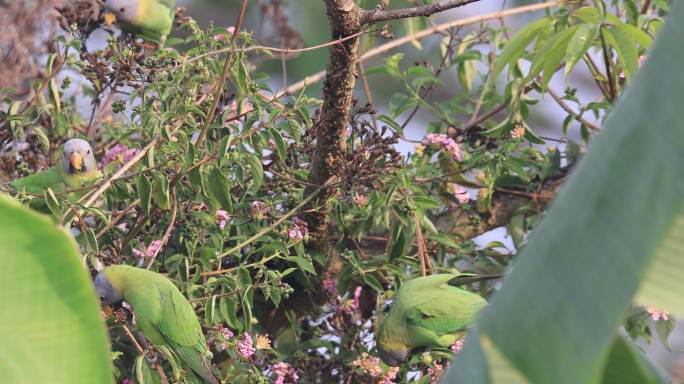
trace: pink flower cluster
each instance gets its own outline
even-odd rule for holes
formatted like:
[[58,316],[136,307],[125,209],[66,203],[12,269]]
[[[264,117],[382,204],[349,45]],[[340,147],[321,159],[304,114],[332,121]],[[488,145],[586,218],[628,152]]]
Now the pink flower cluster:
[[295,368],[291,367],[288,363],[283,362],[279,362],[273,365],[273,371],[276,375],[275,384],[294,384],[298,383],[299,376]]
[[520,124],[519,124],[515,126],[515,127],[511,132],[510,134],[512,139],[519,139],[523,137],[524,137],[526,130],[524,125]]
[[251,204],[250,212],[253,217],[254,218],[258,220],[263,220],[265,219],[267,214],[270,212],[270,208],[266,206],[265,202],[259,201],[253,201]]
[[360,206],[364,206],[368,204],[368,200],[369,201],[367,196],[363,194],[356,194],[353,196],[353,200],[356,205]]
[[220,351],[226,350],[228,347],[228,340],[234,336],[233,332],[229,329],[225,327],[221,326],[217,326],[212,328],[209,332],[209,336],[206,342],[210,345],[217,345],[216,348]]
[[373,377],[379,377],[383,372],[380,363],[380,359],[377,357],[369,355],[367,352],[363,352],[360,357],[359,357],[351,363],[354,367],[358,368],[365,373]]
[[461,150],[459,144],[445,134],[435,134],[431,133],[426,135],[425,139],[423,141],[423,145],[428,146],[436,145],[441,146],[452,156],[454,160],[458,161],[462,161],[462,155]]
[[455,183],[450,183],[449,182],[448,187],[449,192],[453,194],[460,204],[465,204],[469,202],[470,201],[470,197],[468,192],[467,189],[460,185]]
[[464,339],[460,339],[456,341],[450,346],[450,348],[453,353],[459,353],[462,349],[464,345]]
[[101,160],[99,164],[100,168],[104,168],[109,163],[116,160],[120,160],[125,163],[130,160],[139,153],[139,149],[134,148],[130,148],[130,150],[127,146],[120,144],[116,144],[106,152],[104,157]]
[[657,321],[661,320],[665,321],[669,320],[669,312],[665,310],[661,310],[651,307],[647,307],[646,309],[652,319],[652,320]]
[[295,217],[293,220],[292,225],[287,231],[288,235],[292,240],[297,241],[304,239],[308,234],[308,223],[300,219]]
[[[223,41],[226,39],[227,35],[223,34],[216,34],[212,37],[217,41]],[[235,26],[231,26],[227,28],[227,34],[229,35],[233,35],[235,30]]]
[[218,209],[215,214],[215,220],[220,230],[224,229],[227,223],[230,218],[230,216],[227,211],[226,211],[222,209]]
[[323,287],[332,297],[336,297],[339,295],[335,280],[329,277],[323,281]]
[[377,383],[381,384],[394,384],[394,381],[400,369],[399,367],[390,367],[387,372],[383,375],[382,379]]
[[153,240],[145,250],[133,249],[133,257],[143,258],[145,257],[150,258],[154,257],[160,249],[162,244],[160,240]]
[[442,375],[444,371],[444,367],[443,365],[438,363],[439,362],[435,362],[432,367],[428,367],[428,375],[430,376],[430,380],[429,383],[432,384],[437,384]]
[[251,336],[247,333],[243,333],[243,336],[242,340],[238,341],[236,346],[237,352],[243,359],[248,359],[255,354],[256,350],[257,349],[253,346],[253,342]]

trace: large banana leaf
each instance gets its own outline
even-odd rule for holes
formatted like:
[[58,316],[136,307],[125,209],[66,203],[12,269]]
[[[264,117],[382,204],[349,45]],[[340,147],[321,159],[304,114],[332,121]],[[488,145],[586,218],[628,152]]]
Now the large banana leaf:
[[95,294],[88,275],[81,261],[75,243],[65,231],[56,227],[50,219],[20,205],[5,195],[0,195],[0,321],[0,383],[25,384],[49,383],[54,384],[89,384],[112,383],[112,376],[105,325],[100,316]]
[[[571,384],[613,382],[610,373],[615,372],[614,359],[607,364],[615,332],[632,300],[684,314],[684,108],[684,48],[684,3],[674,2],[670,20],[661,31],[645,65],[616,107],[598,136],[521,254],[511,273],[478,322],[478,331],[448,372],[444,382],[470,383],[529,381],[535,383]],[[655,376],[647,376],[642,383],[658,380]],[[623,365],[630,359],[619,359]]]

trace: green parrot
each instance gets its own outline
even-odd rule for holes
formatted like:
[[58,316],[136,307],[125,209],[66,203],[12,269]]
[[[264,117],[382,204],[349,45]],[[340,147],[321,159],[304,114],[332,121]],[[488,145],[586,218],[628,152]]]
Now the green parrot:
[[153,345],[167,346],[178,356],[181,363],[189,373],[186,377],[187,383],[202,383],[219,384],[219,381],[213,372],[207,359],[211,357],[200,323],[190,303],[170,280],[158,273],[125,265],[117,265],[104,268],[96,277],[94,282],[97,293],[103,304],[113,304],[125,301],[130,304],[135,314],[137,326]]
[[464,336],[469,326],[475,319],[480,310],[486,305],[486,301],[479,295],[456,287],[467,283],[500,277],[500,275],[475,276],[464,274],[437,274],[417,278],[406,282],[396,293],[388,313],[380,322],[376,330],[376,341],[378,354],[382,361],[391,366],[397,366],[406,361],[413,350],[419,348],[448,347]]
[[[97,165],[93,151],[90,145],[87,141],[80,139],[71,139],[64,144],[61,163],[45,170],[29,176],[15,180],[10,183],[16,190],[34,194],[43,194],[48,187],[54,192],[60,192],[67,189],[75,189],[90,185],[94,183],[102,178],[102,174]],[[81,192],[83,193],[73,195],[77,198],[83,195],[86,191]]]
[[104,7],[107,11],[105,14],[105,24],[110,25],[118,19],[121,29],[126,32],[137,35],[143,38],[157,43],[163,45],[172,28],[175,15],[175,0],[104,0]]

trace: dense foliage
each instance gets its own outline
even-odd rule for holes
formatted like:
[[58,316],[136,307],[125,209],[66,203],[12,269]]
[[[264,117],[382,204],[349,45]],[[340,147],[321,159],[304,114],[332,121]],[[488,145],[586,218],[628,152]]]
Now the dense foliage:
[[[416,355],[398,370],[379,363],[371,336],[379,315],[402,281],[424,274],[458,270],[486,274],[505,272],[579,157],[637,71],[668,10],[668,2],[657,0],[640,9],[634,0],[572,3],[553,8],[514,33],[498,23],[446,29],[435,51],[425,50],[425,61],[410,64],[401,53],[387,53],[382,66],[367,68],[363,75],[391,82],[399,88],[382,107],[359,95],[352,106],[343,161],[333,164],[337,174],[324,185],[310,184],[309,171],[318,128],[327,117],[320,114],[321,101],[299,89],[289,95],[280,92],[254,62],[278,53],[257,43],[249,33],[215,25],[203,31],[191,17],[178,15],[176,21],[186,38],[171,38],[160,49],[127,36],[110,35],[105,47],[92,48],[87,39],[97,24],[74,9],[62,9],[63,32],[47,42],[43,73],[26,84],[0,90],[0,135],[12,156],[2,157],[4,175],[9,181],[51,165],[66,138],[87,137],[94,149],[106,179],[87,189],[90,193],[76,202],[50,190],[39,196],[7,191],[20,200],[45,199],[55,221],[72,229],[90,271],[114,264],[127,263],[167,274],[195,306],[214,354],[213,363],[228,382],[436,382],[453,353],[449,348]],[[130,312],[124,308],[107,314],[118,383],[135,377],[139,355],[122,325],[134,323]],[[665,343],[675,320],[656,309],[635,307],[624,320],[629,336],[650,338],[649,319],[654,318],[656,334]],[[538,133],[535,109],[539,100],[555,100],[567,116],[555,132]],[[418,110],[429,113],[425,138],[408,154],[397,149]],[[323,235],[309,230],[316,211],[331,215],[335,257],[323,253],[315,243]],[[473,238],[503,225],[512,237],[515,250],[495,241],[479,247]],[[587,72],[595,98],[580,97],[573,81]],[[365,46],[379,45],[388,31],[378,28],[361,37]],[[429,27],[423,18],[411,18],[403,26],[407,34]],[[470,288],[488,298],[496,289],[496,285],[482,282]],[[168,355],[164,365],[168,377],[176,377],[174,357]],[[334,192],[322,205],[311,204],[322,190]],[[564,91],[554,91],[553,76],[564,79]],[[458,89],[445,86],[451,76],[458,79]],[[449,95],[430,100],[431,92]],[[225,89],[220,79],[227,73]]]

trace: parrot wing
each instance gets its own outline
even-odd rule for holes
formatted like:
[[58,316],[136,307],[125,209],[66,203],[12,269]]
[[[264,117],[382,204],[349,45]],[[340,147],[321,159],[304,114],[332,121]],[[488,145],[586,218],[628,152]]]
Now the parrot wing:
[[174,15],[175,17],[175,6],[176,0],[157,0],[159,3],[170,9],[172,18]]
[[451,308],[439,308],[445,307],[443,302],[436,302],[436,305],[423,305],[417,306],[408,314],[406,322],[407,328],[421,328],[430,331],[438,336],[467,330],[469,324],[472,316],[465,316],[455,311],[450,311]]
[[51,188],[54,192],[58,192],[64,189],[65,185],[64,180],[58,166],[54,166],[43,171],[12,181],[11,185],[18,190],[34,194],[42,194],[46,189]]
[[161,306],[161,316],[156,325],[158,329],[172,348],[191,369],[209,383],[215,384],[219,383],[212,371],[204,355],[208,352],[205,339],[195,312],[186,300],[179,292],[172,290],[166,290],[166,292],[160,292]]

